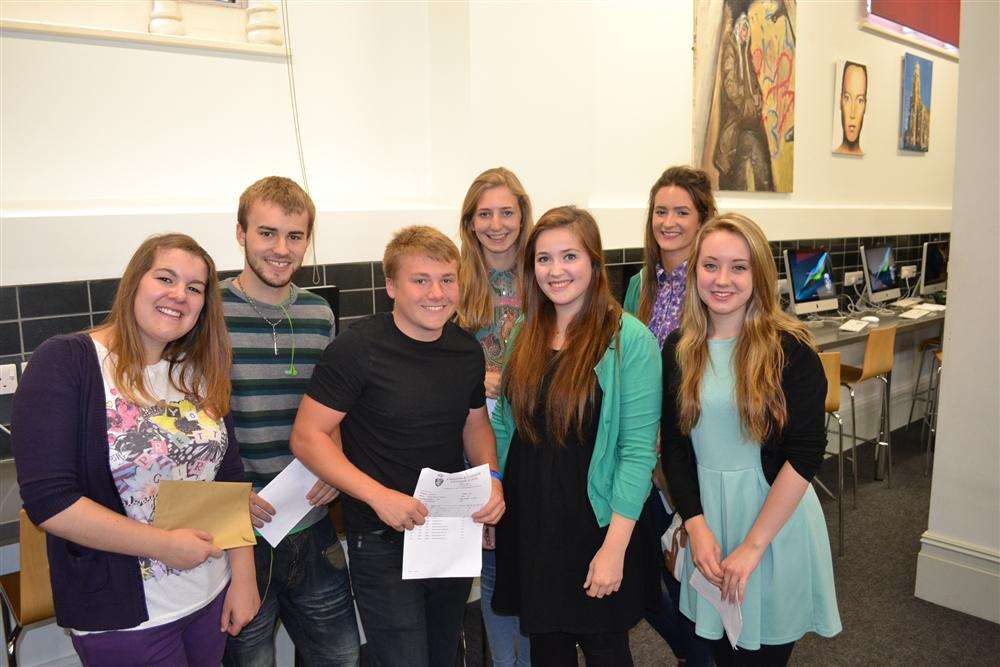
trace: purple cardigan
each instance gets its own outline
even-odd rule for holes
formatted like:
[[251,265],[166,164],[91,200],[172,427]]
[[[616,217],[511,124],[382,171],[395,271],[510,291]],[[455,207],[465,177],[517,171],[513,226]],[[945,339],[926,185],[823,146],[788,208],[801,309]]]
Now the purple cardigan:
[[[14,396],[12,415],[12,440],[20,492],[26,513],[38,525],[69,507],[83,496],[120,514],[126,515],[110,471],[104,386],[98,357],[89,334],[75,334],[50,338],[34,352]],[[138,557],[95,550],[47,533],[47,546],[56,616],[59,626],[88,631],[132,628],[148,619]],[[228,446],[215,479],[223,481],[244,481],[243,469],[230,417],[225,418]]]

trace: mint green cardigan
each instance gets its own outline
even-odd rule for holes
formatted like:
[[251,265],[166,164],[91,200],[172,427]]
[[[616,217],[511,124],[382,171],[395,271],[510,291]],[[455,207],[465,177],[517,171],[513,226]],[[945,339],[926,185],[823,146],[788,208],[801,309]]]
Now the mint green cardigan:
[[[660,421],[662,387],[660,351],[656,339],[642,323],[631,315],[622,314],[620,333],[620,351],[613,341],[594,369],[603,393],[599,423],[588,473],[588,495],[599,526],[604,527],[610,523],[612,512],[633,520],[638,518],[651,487],[651,473],[656,461],[655,443]],[[510,444],[515,428],[509,402],[501,395],[492,413],[492,423],[496,438],[500,470],[504,470]],[[511,335],[508,351],[512,349],[518,326]]]
[[642,281],[642,277],[646,267],[642,267],[639,272],[632,276],[629,282],[623,305],[625,312],[634,315],[637,313]]

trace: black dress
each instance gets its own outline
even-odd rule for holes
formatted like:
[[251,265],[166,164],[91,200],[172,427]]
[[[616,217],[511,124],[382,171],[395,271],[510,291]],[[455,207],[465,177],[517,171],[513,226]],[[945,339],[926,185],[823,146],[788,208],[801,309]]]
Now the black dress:
[[[628,631],[642,618],[644,607],[643,582],[638,532],[634,530],[625,555],[622,583],[618,592],[600,599],[588,597],[583,587],[591,561],[603,542],[608,528],[598,526],[587,491],[587,479],[598,425],[603,395],[598,385],[595,400],[586,412],[582,442],[573,431],[562,448],[550,442],[535,445],[515,431],[511,441],[504,472],[504,483],[507,511],[497,528],[496,575],[493,609],[500,614],[519,614],[521,631],[530,634],[554,633],[591,634]],[[540,434],[547,433],[544,409],[540,407],[534,416],[535,427]],[[543,379],[542,396],[547,395],[548,375]]]

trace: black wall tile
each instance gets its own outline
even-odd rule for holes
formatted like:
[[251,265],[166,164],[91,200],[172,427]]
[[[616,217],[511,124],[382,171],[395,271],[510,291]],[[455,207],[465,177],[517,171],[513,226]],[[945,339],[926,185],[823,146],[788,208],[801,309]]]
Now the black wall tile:
[[311,265],[304,265],[297,271],[293,275],[292,282],[301,287],[306,287],[321,286],[326,284],[324,277],[324,269],[323,265],[317,266]]
[[23,286],[18,287],[21,317],[32,317],[78,313],[86,313],[90,311],[88,299],[87,282],[79,282],[53,283]]
[[626,248],[624,251],[624,261],[627,263],[641,263],[643,260],[643,248]]
[[338,287],[343,290],[372,288],[372,267],[370,262],[331,264],[325,266],[327,283]]
[[16,321],[7,323],[0,324],[0,355],[19,355],[21,352],[21,346],[19,326]]
[[381,262],[372,262],[373,280],[373,287],[385,287],[385,278]]
[[0,320],[13,320],[18,318],[18,314],[16,298],[16,287],[2,287],[0,290]]
[[620,264],[606,267],[610,290],[617,300],[621,303],[623,303],[627,285],[624,282],[624,273],[625,265]]
[[375,312],[391,312],[393,308],[393,300],[388,295],[386,289],[377,289],[374,291],[375,307]]
[[613,249],[611,250],[604,250],[603,254],[605,263],[608,264],[619,264],[624,262],[624,253],[623,249]]
[[26,352],[33,351],[43,342],[54,335],[77,332],[87,329],[91,326],[91,319],[89,315],[75,315],[66,317],[59,317],[22,321],[22,325],[24,340],[24,348]]
[[107,319],[111,312],[104,311],[100,312],[91,313],[92,326],[98,326],[104,323]]
[[340,315],[345,318],[359,316],[368,315],[373,313],[372,290],[360,290],[356,291],[340,291]]
[[111,309],[118,287],[120,279],[110,279],[108,280],[89,281],[89,286],[91,302],[91,308],[95,311],[107,311]]

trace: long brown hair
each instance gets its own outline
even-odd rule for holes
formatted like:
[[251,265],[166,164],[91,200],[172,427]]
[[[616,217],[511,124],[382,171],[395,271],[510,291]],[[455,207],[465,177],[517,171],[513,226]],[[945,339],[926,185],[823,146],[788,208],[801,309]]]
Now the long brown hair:
[[[134,404],[149,405],[156,402],[145,382],[145,356],[134,308],[135,297],[142,279],[151,268],[159,252],[174,249],[182,250],[202,260],[206,265],[208,274],[204,294],[204,304],[195,324],[188,333],[166,345],[162,358],[169,361],[169,372],[174,388],[197,401],[216,419],[229,413],[231,352],[230,340],[224,322],[216,268],[211,256],[188,235],[172,233],[153,236],[145,240],[134,253],[121,279],[109,316],[105,322],[91,331],[107,331],[107,346],[114,362],[114,382],[122,396]],[[182,369],[175,381],[174,371],[179,365]]]
[[459,282],[460,286],[460,302],[457,310],[459,326],[473,332],[491,324],[494,314],[493,293],[489,281],[489,270],[482,247],[474,231],[474,217],[482,194],[492,188],[506,186],[516,198],[521,217],[520,228],[516,242],[518,257],[523,254],[529,232],[533,225],[531,202],[522,184],[514,173],[503,167],[495,167],[482,172],[470,185],[463,202],[460,222],[461,254]]
[[[597,381],[593,370],[619,331],[621,308],[610,292],[603,256],[600,234],[596,221],[587,211],[566,205],[546,212],[530,232],[520,264],[524,320],[505,369],[502,390],[509,401],[518,431],[536,444],[543,442],[543,436],[534,429],[533,418],[537,404],[543,403],[548,431],[546,439],[562,447],[572,428],[582,438],[587,404],[593,400]],[[538,237],[547,230],[566,228],[579,239],[591,263],[593,274],[582,306],[566,329],[562,350],[552,353],[551,340],[556,330],[556,308],[540,289],[534,273],[535,249]],[[543,377],[553,364],[554,368],[546,396],[540,395]]]
[[660,265],[661,259],[660,249],[652,229],[653,214],[656,195],[663,187],[674,186],[681,187],[689,194],[697,212],[699,225],[716,216],[716,205],[708,175],[702,170],[683,165],[670,167],[661,174],[650,190],[644,237],[643,264],[644,268],[636,316],[643,322],[648,324],[659,289],[655,268]]
[[698,258],[704,240],[713,233],[729,232],[745,240],[749,249],[752,280],[752,294],[748,302],[744,321],[736,345],[732,362],[736,380],[736,401],[745,433],[761,444],[784,429],[787,418],[787,406],[781,384],[785,361],[781,338],[783,334],[790,335],[800,342],[814,348],[813,341],[804,324],[781,310],[775,288],[777,274],[766,237],[758,225],[744,215],[726,212],[704,224],[696,237],[687,271],[687,288],[685,296],[680,337],[676,354],[681,373],[681,380],[677,398],[682,432],[689,433],[700,419],[700,385],[708,359],[708,343],[709,313],[696,288]]

